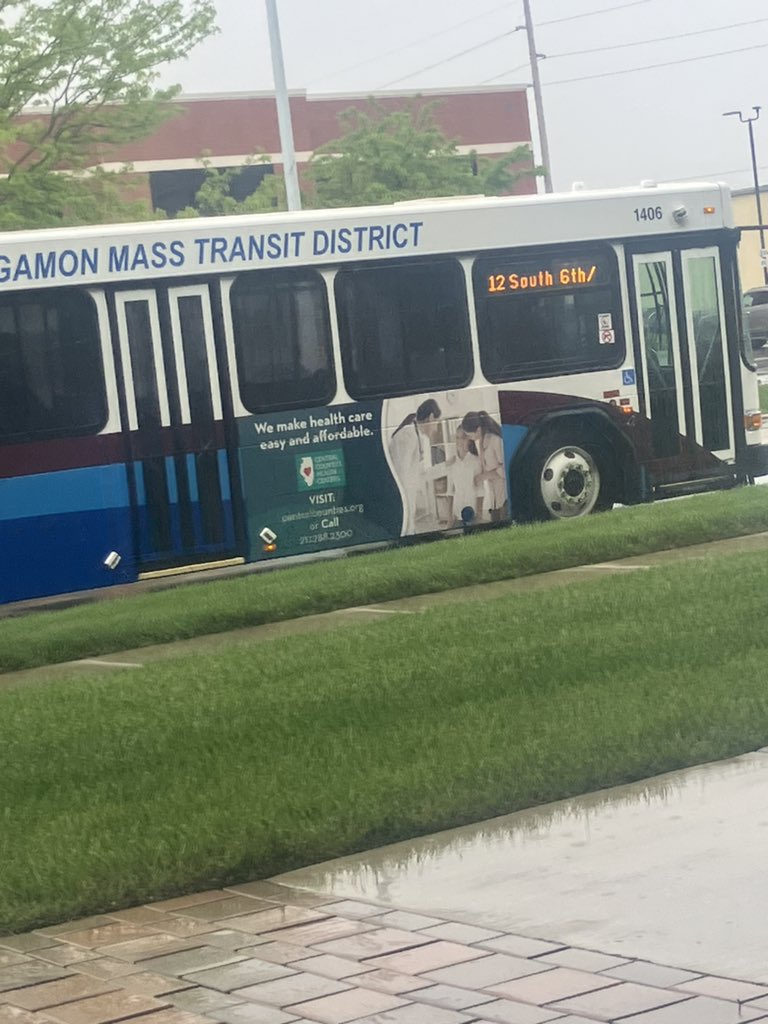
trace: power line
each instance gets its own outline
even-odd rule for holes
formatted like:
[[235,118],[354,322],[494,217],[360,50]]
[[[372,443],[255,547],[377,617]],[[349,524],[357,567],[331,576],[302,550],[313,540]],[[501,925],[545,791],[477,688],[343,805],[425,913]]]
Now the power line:
[[651,0],[631,0],[631,2],[626,3],[583,13],[547,21],[538,22],[537,27],[562,23],[583,18],[606,13],[612,13],[616,11],[646,3],[651,2]]
[[[390,81],[379,87],[383,89],[415,77],[424,72],[434,69],[491,44],[502,38],[523,30],[526,26],[518,26],[514,29],[497,35],[474,46],[453,54],[431,65],[421,68],[417,71]],[[630,2],[618,5],[542,22],[538,23],[539,26],[553,25],[602,14],[609,13],[626,8],[632,7],[651,2],[651,0],[630,0]],[[430,40],[445,32],[440,32],[419,41]],[[513,73],[509,71],[485,81],[490,82],[503,75]],[[476,17],[470,20],[476,23]],[[470,23],[463,21],[462,25]],[[528,65],[521,65],[520,69]]]
[[526,61],[525,63],[514,68],[505,71],[488,79],[481,80],[480,85],[488,84],[506,76],[514,74],[519,71],[529,68],[529,63]]
[[390,81],[379,87],[383,89],[417,76],[425,72],[441,66],[461,57],[498,41],[503,38],[510,36],[522,30],[524,26],[519,26],[505,32],[499,33],[492,38],[483,41],[430,65],[421,68],[416,71],[398,78]]
[[719,32],[766,22],[768,18],[760,18],[748,21],[673,35],[629,42],[576,51],[571,51],[560,54],[548,54],[547,58],[551,60],[559,58],[601,53],[613,50],[637,46],[647,45],[659,42],[669,41],[702,35],[714,32]]
[[[571,51],[559,54],[547,54],[545,59],[552,60],[560,58],[593,54],[631,47],[653,44],[659,42],[669,41],[723,31],[734,28],[738,28],[766,22],[768,18],[761,18],[719,27],[698,30],[679,34],[599,47],[576,51]],[[528,65],[524,65],[508,70],[484,80],[479,84],[486,84],[515,73]]]
[[497,6],[487,11],[477,13],[471,18],[444,28],[438,32],[431,33],[400,45],[396,48],[366,59],[355,64],[332,72],[313,81],[323,81],[369,65],[393,55],[399,54],[404,50],[425,42],[429,42],[444,35],[471,24],[476,24],[478,17],[487,17],[503,10],[509,12],[509,2]]
[[656,69],[729,55],[760,49],[768,47],[768,42],[761,44],[708,54],[650,65],[607,72],[561,80],[546,83],[551,86],[598,79],[636,72]]
[[[740,174],[751,174],[751,168],[740,168],[738,169],[720,170],[716,172],[707,172],[706,174],[686,175],[693,180],[714,180],[722,176]],[[758,170],[768,170],[768,164],[758,166]]]

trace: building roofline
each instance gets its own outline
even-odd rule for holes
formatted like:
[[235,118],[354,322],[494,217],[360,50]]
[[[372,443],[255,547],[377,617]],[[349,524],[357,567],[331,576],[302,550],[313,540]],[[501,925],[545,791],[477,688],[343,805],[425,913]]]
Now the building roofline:
[[[423,89],[381,90],[329,93],[310,93],[305,89],[288,89],[288,97],[305,98],[308,102],[323,101],[378,99],[414,97],[437,97],[441,96],[513,93],[524,91],[528,86],[524,83],[515,83],[498,86],[456,87]],[[275,95],[274,90],[218,93],[181,93],[174,97],[173,102],[201,102],[258,99],[273,99]]]

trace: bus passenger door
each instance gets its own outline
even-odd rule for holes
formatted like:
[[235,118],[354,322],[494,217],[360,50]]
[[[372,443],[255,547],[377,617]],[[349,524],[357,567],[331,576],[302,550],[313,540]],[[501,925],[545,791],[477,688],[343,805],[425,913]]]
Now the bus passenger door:
[[139,571],[171,569],[189,563],[217,560],[234,552],[235,540],[229,471],[209,291],[205,285],[168,288],[166,304],[153,289],[121,291],[115,294],[117,327],[123,367],[127,429],[133,476],[136,544]]
[[678,455],[680,451],[680,435],[685,434],[685,427],[679,330],[671,253],[652,253],[633,257],[634,282],[638,326],[642,355],[642,375],[648,415],[651,421],[654,458],[664,458]]
[[735,443],[728,349],[719,254],[717,248],[683,250],[681,255],[687,331],[688,359],[690,365],[693,414],[693,435],[697,443],[723,460],[732,460],[735,456]]
[[732,462],[735,452],[727,341],[718,249],[712,248],[637,254],[632,257],[634,296],[646,414],[650,418],[653,454],[660,482],[718,476],[718,460]]

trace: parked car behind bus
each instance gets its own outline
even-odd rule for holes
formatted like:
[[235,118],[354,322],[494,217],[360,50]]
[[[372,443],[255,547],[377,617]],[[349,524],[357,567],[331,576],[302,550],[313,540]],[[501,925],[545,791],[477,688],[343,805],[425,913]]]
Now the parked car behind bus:
[[749,289],[744,296],[745,323],[754,349],[763,347],[768,341],[768,285]]

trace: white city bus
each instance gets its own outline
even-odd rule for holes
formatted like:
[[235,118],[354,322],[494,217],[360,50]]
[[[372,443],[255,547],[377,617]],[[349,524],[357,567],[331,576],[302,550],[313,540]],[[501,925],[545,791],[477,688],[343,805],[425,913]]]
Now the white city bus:
[[474,525],[541,518],[574,518],[611,505],[747,482],[766,470],[755,368],[742,325],[734,230],[728,188],[717,184],[646,185],[633,189],[520,197],[429,200],[383,207],[161,222],[0,235],[0,599],[5,602],[102,586],[202,565],[261,560],[380,542]]

